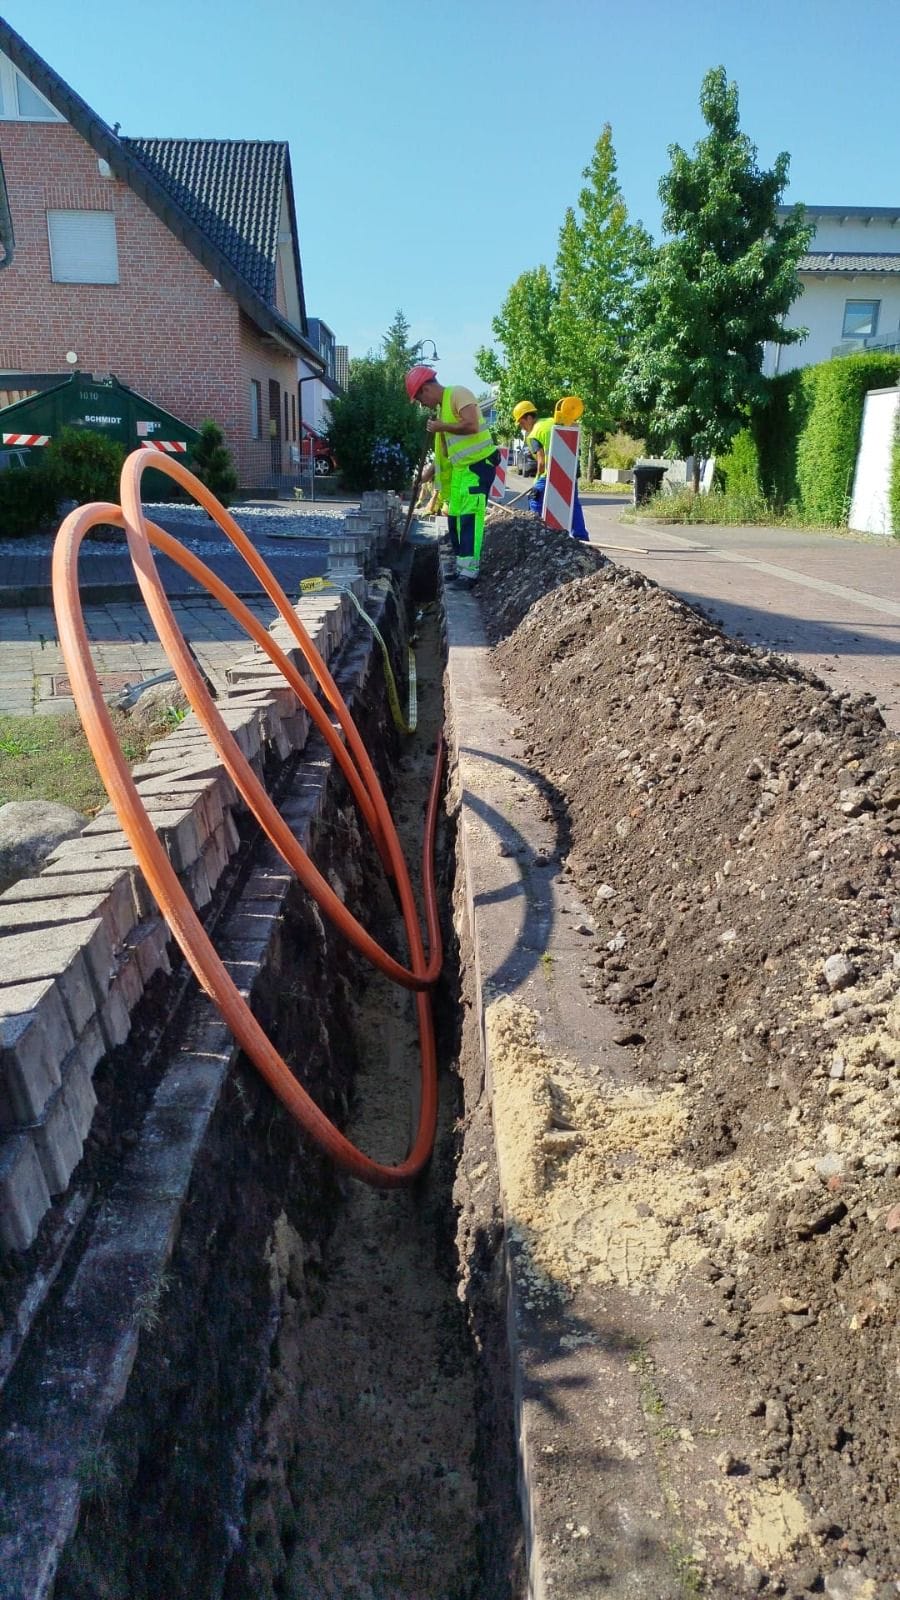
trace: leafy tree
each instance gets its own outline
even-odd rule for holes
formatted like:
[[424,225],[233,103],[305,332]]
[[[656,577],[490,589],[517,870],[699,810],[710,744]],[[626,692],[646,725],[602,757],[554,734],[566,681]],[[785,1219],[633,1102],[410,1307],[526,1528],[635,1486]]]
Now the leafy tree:
[[811,234],[799,207],[780,225],[775,212],[788,178],[789,156],[782,152],[768,172],[757,167],[757,149],[739,128],[738,86],[728,83],[723,66],[704,75],[699,104],[709,131],[690,156],[678,145],[670,146],[670,170],[659,185],[667,240],[656,253],[638,300],[638,328],[623,383],[624,402],[643,420],[652,439],[694,457],[694,489],[699,488],[700,458],[719,452],[765,402],[766,390],[761,371],[764,342],[793,343],[807,331],[784,329],[781,320],[798,293],[797,265]]
[[415,362],[418,347],[409,343],[410,324],[399,309],[382,341],[382,352],[351,360],[347,391],[331,400],[328,438],[346,486],[354,491],[386,486],[401,487],[410,479],[426,439],[420,409],[410,404],[403,384],[404,375]]
[[496,388],[498,429],[502,433],[514,432],[513,406],[524,397],[533,401],[541,416],[549,413],[558,395],[558,367],[555,344],[551,328],[551,316],[556,300],[556,291],[547,268],[543,265],[522,273],[509,290],[500,312],[492,321],[493,332],[504,353],[502,361],[493,348],[481,347],[475,354],[475,370],[480,379]]
[[616,421],[614,396],[622,376],[633,329],[635,291],[649,264],[652,242],[640,223],[630,223],[618,183],[611,129],[607,123],[597,141],[590,164],[581,173],[585,181],[578,198],[579,211],[569,207],[560,231],[556,264],[557,298],[551,313],[551,330],[561,389],[578,394],[584,402],[583,436],[585,461],[592,464],[595,434],[609,431]]
[[190,467],[194,474],[224,504],[228,504],[238,485],[238,480],[230,453],[227,448],[221,427],[214,420],[206,419],[201,425],[198,439],[193,447]]

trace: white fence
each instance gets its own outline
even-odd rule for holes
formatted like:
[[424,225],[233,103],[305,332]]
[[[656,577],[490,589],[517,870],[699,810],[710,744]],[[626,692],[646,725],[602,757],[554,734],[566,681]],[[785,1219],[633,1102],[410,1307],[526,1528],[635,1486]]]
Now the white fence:
[[900,388],[870,390],[865,399],[859,446],[848,523],[852,530],[890,537],[893,531],[890,504],[890,481],[893,445],[897,415],[900,408]]

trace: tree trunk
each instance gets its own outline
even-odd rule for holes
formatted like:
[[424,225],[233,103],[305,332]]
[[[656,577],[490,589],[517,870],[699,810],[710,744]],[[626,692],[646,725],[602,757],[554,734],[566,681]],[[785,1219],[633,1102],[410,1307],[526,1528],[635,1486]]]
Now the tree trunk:
[[701,458],[699,453],[695,450],[692,457],[692,488],[694,495],[698,494],[700,490],[701,468]]

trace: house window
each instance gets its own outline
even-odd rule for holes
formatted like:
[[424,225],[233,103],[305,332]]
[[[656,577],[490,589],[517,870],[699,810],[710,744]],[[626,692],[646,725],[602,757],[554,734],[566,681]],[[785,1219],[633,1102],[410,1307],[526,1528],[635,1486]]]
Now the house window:
[[52,281],[63,283],[117,284],[119,279],[115,216],[111,211],[92,210],[88,211],[47,211]]
[[251,437],[255,439],[261,438],[261,383],[253,379],[250,384],[250,401]]
[[15,72],[15,81],[18,117],[25,120],[61,120],[60,116],[43,96],[20,73]]
[[283,399],[284,413],[284,437],[286,441],[290,439],[289,414],[289,398],[287,390],[285,390]]
[[880,301],[846,300],[845,305],[842,338],[863,338],[875,336],[877,330]]
[[7,56],[0,52],[0,116],[5,120],[53,121],[59,122],[64,120],[60,114],[15,66]]

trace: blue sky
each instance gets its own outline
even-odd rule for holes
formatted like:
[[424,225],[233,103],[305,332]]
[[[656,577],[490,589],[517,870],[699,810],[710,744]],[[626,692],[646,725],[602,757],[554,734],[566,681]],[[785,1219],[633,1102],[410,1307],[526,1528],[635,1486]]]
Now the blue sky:
[[900,0],[682,0],[498,4],[465,0],[439,5],[416,0],[159,0],[142,7],[111,0],[5,0],[3,15],[103,118],[129,135],[283,138],[290,142],[308,313],[322,317],[355,355],[376,346],[399,306],[417,337],[435,339],[441,381],[475,383],[472,359],[510,285],[525,268],[553,263],[559,226],[604,123],[611,122],[622,189],[630,212],[659,236],[658,186],[672,141],[690,147],[702,133],[697,94],[704,70],[721,63],[740,87],[741,121],[767,166],[783,148],[791,155],[790,201],[887,205],[900,204],[896,127]]

